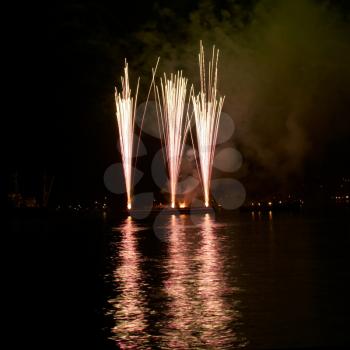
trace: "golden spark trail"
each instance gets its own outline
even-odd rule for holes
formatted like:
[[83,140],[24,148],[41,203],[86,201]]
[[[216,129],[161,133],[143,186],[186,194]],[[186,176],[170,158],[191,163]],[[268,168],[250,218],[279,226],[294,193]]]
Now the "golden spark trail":
[[129,84],[128,65],[125,60],[124,77],[121,77],[122,91],[119,93],[116,87],[115,91],[116,117],[118,126],[120,143],[120,148],[122,157],[123,169],[127,195],[127,205],[128,209],[131,209],[132,199],[132,167],[134,132],[137,98],[139,86],[139,78],[134,99],[131,95],[131,90]]
[[200,44],[199,63],[201,87],[200,93],[192,98],[195,119],[197,140],[201,178],[203,187],[205,206],[209,207],[209,197],[212,168],[214,157],[218,131],[219,122],[222,108],[224,101],[224,97],[217,97],[217,78],[218,72],[217,67],[219,54],[219,50],[215,50],[215,46],[213,46],[212,54],[212,58],[208,66],[208,75],[206,76],[204,49],[201,41]]
[[169,176],[169,183],[171,199],[171,208],[175,207],[176,190],[186,135],[190,126],[190,119],[188,115],[188,107],[185,113],[187,89],[187,79],[182,76],[182,72],[177,72],[177,74],[171,74],[170,79],[164,73],[164,79],[159,80],[161,84],[160,93],[158,87],[155,88],[158,121],[160,126],[161,136],[164,144],[166,160]]

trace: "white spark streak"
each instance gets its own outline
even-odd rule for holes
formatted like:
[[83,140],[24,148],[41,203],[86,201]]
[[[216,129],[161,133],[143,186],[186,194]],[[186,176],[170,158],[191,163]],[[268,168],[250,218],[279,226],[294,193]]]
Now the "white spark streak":
[[126,188],[127,196],[127,205],[128,209],[131,209],[132,199],[132,167],[133,149],[134,127],[135,122],[137,98],[139,86],[139,80],[138,80],[135,97],[131,97],[131,90],[129,84],[128,65],[125,60],[124,77],[121,77],[122,91],[119,93],[116,87],[115,91],[116,117],[118,126],[120,143],[120,147],[122,158],[123,168]]
[[182,76],[182,72],[177,72],[177,74],[171,74],[169,80],[164,73],[164,79],[160,80],[161,84],[160,93],[158,87],[155,88],[158,121],[160,126],[161,136],[164,142],[167,165],[169,176],[169,183],[171,199],[171,208],[175,207],[176,190],[186,135],[190,126],[190,119],[188,115],[188,107],[185,113],[187,89],[187,79]]
[[200,42],[199,64],[200,72],[201,89],[199,94],[196,96],[192,96],[196,128],[196,132],[200,166],[201,177],[204,193],[205,206],[209,207],[209,197],[212,168],[214,157],[220,117],[224,101],[224,97],[217,97],[217,67],[219,54],[219,50],[215,50],[215,46],[213,46],[212,54],[212,58],[208,66],[208,79],[206,79],[205,60],[204,51],[202,42]]

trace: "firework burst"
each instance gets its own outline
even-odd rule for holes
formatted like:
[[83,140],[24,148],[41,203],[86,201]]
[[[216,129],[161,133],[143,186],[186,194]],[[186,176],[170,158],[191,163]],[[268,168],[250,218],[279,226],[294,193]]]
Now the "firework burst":
[[219,54],[219,50],[215,50],[215,46],[213,46],[212,57],[208,65],[208,74],[206,75],[205,59],[203,46],[201,41],[200,45],[199,62],[201,88],[198,95],[192,95],[192,99],[195,119],[197,142],[201,177],[204,193],[205,206],[209,207],[209,198],[210,186],[215,149],[221,112],[224,101],[224,97],[217,97],[217,79],[218,71],[217,67]]

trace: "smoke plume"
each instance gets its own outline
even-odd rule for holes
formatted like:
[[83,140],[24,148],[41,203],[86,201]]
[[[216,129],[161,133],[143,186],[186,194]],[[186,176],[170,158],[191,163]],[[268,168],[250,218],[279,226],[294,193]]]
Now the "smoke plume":
[[232,117],[236,128],[233,141],[242,153],[247,163],[254,163],[265,173],[282,179],[302,172],[307,161],[313,159],[325,161],[324,154],[339,137],[345,139],[350,130],[348,102],[347,98],[350,94],[350,41],[350,24],[339,10],[322,1],[300,0],[287,0],[283,1],[261,0],[248,7],[239,6],[237,1],[228,1],[224,7],[215,5],[213,1],[202,1],[196,9],[181,19],[172,9],[159,8],[159,21],[149,23],[135,36],[143,49],[135,65],[148,68],[154,60],[155,52],[161,56],[160,73],[182,69],[198,89],[198,56],[199,41],[203,40],[209,56],[213,43],[220,49],[219,70],[219,89],[221,94],[226,96],[224,111]]

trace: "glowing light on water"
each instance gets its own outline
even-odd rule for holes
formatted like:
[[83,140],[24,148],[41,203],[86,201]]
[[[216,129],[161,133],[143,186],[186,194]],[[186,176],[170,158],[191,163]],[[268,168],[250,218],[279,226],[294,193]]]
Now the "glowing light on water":
[[127,208],[131,210],[132,198],[132,164],[133,152],[134,132],[137,98],[139,86],[139,79],[138,81],[136,89],[135,97],[132,97],[129,82],[128,65],[125,61],[124,73],[124,77],[121,77],[122,90],[120,93],[116,87],[115,91],[116,117],[118,126],[120,143],[120,148],[122,159],[124,176],[127,195]]
[[109,300],[111,307],[110,313],[115,320],[115,324],[112,330],[113,338],[117,342],[118,348],[124,349],[139,348],[147,344],[147,322],[144,295],[142,288],[143,275],[141,268],[142,257],[138,249],[137,232],[139,229],[130,216],[122,224],[119,229],[121,239],[119,243],[118,258],[120,263],[116,268],[113,275],[117,291],[116,295]]
[[157,104],[157,114],[162,142],[164,145],[165,150],[166,166],[168,170],[169,178],[169,187],[171,199],[171,207],[174,208],[175,204],[176,191],[182,156],[184,148],[185,140],[190,124],[190,119],[188,115],[188,106],[186,112],[185,110],[187,91],[187,79],[182,76],[182,72],[177,72],[177,74],[171,74],[169,79],[164,73],[164,78],[160,80],[160,92],[157,86],[155,92]]
[[[118,349],[223,349],[246,348],[247,340],[241,330],[243,318],[237,306],[242,304],[241,296],[242,292],[240,285],[229,273],[232,269],[236,270],[237,253],[228,246],[229,235],[216,233],[225,231],[225,226],[215,222],[214,216],[210,214],[198,215],[196,223],[187,215],[171,215],[160,215],[156,224],[166,234],[167,248],[164,254],[152,253],[150,261],[145,262],[149,241],[146,237],[152,239],[149,235],[137,234],[146,228],[141,227],[130,217],[113,231],[117,232],[113,260],[115,267],[111,275],[106,276],[108,281],[113,282],[113,289],[106,312],[112,322],[111,337],[116,343]],[[162,271],[161,281],[154,275],[154,271]]]
[[211,62],[209,60],[208,71],[206,75],[205,58],[203,46],[201,41],[200,46],[199,61],[201,88],[200,93],[192,98],[195,119],[198,150],[200,167],[200,171],[204,194],[204,198],[205,206],[208,207],[210,200],[210,185],[216,144],[220,117],[224,101],[224,97],[217,97],[217,79],[218,71],[217,67],[219,54],[219,51],[213,46]]

